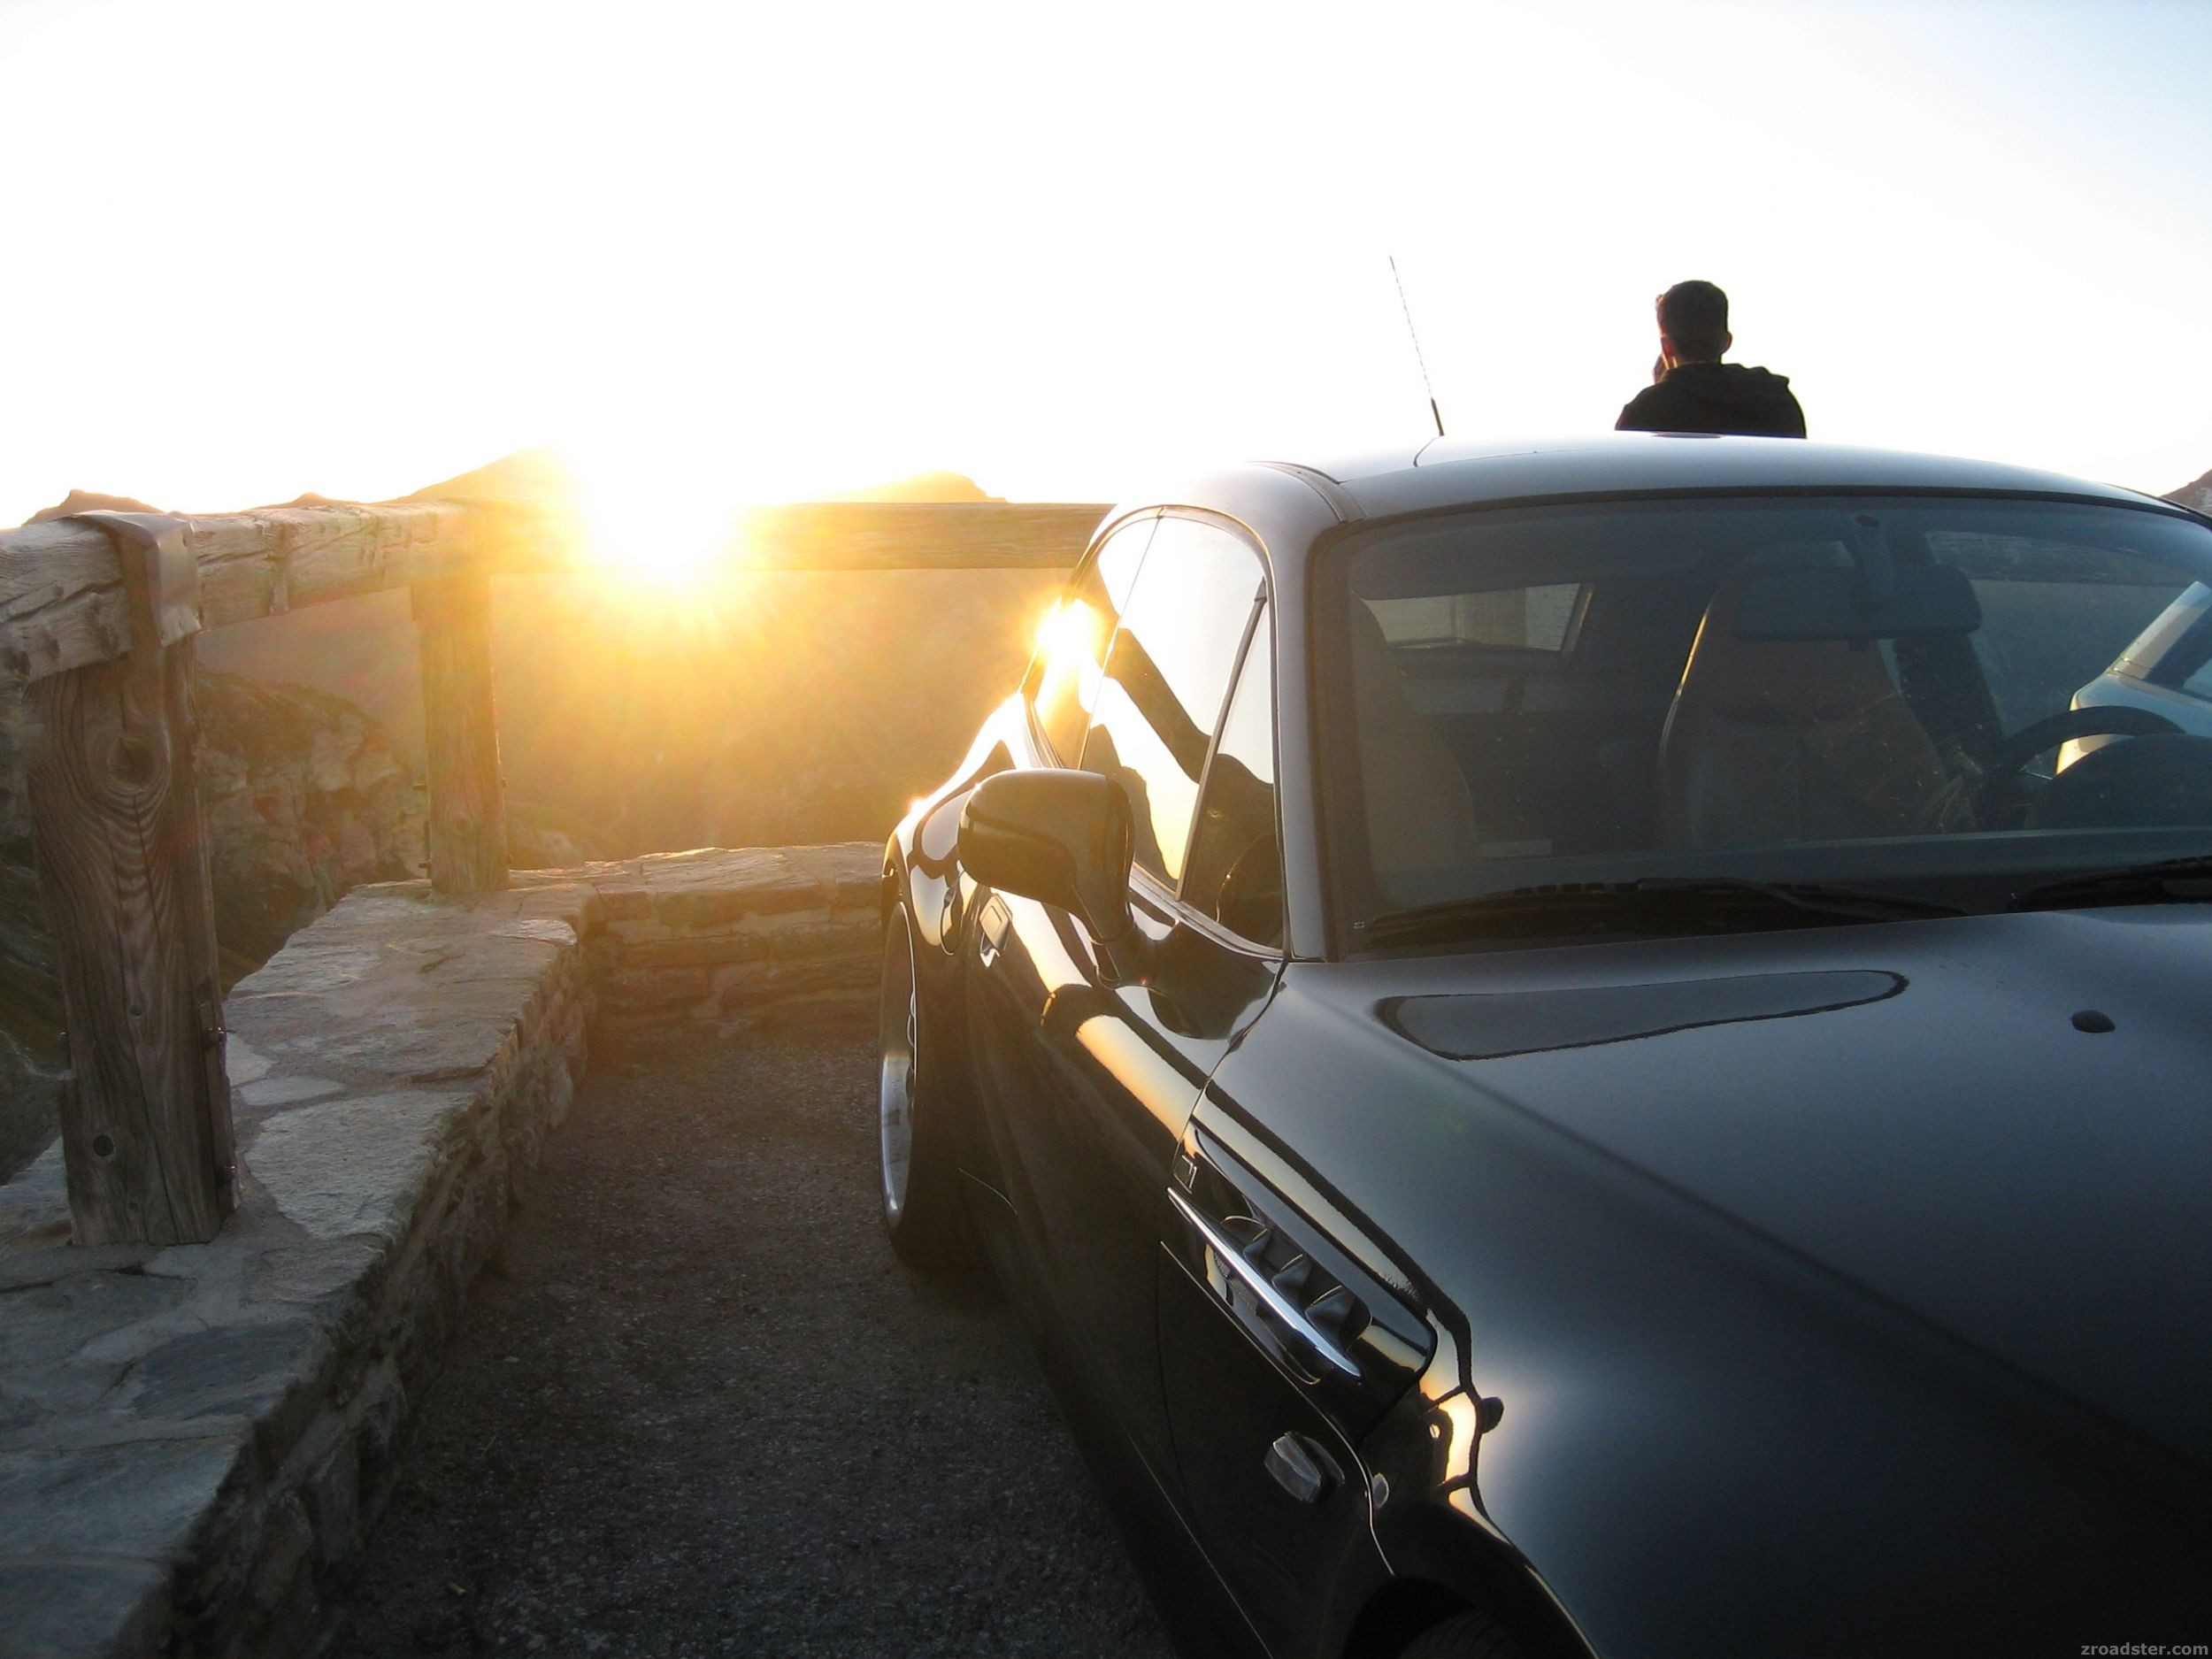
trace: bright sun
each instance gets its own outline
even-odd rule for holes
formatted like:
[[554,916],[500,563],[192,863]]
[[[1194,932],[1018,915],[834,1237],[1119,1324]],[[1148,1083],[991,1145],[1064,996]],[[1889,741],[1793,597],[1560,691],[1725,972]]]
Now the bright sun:
[[732,558],[738,534],[736,504],[685,481],[680,470],[631,457],[588,455],[575,459],[579,511],[586,554],[594,564],[642,588],[661,591],[696,588]]

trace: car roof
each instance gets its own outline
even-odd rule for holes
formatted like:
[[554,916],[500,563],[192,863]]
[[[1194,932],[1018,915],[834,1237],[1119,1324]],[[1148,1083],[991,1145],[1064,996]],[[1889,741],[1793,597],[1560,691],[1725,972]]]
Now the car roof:
[[1972,459],[1783,439],[1634,433],[1609,433],[1558,439],[1429,439],[1326,460],[1255,460],[1155,480],[1149,492],[1126,498],[1100,522],[1102,536],[1128,517],[1179,505],[1210,510],[1245,524],[1276,559],[1301,560],[1320,534],[1344,523],[1456,508],[1543,501],[1763,490],[1938,491],[2055,497],[2154,510],[2201,520],[2201,515],[2146,493],[2032,468]]
[[1609,433],[1555,440],[1435,439],[1421,444],[1302,466],[1337,485],[1364,518],[1458,505],[1591,494],[1783,488],[1939,489],[2062,495],[2143,505],[2156,500],[2140,492],[2016,465],[1947,457],[1782,439],[1637,433]]

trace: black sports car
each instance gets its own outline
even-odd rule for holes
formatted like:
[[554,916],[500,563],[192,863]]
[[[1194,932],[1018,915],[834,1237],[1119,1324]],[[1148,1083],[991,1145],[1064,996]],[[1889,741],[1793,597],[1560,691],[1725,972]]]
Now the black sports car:
[[1111,514],[1069,583],[1023,685],[887,844],[880,1115],[885,1219],[902,1257],[951,1271],[983,1254],[1058,1352],[1128,1471],[1177,1519],[1265,1653],[1289,1655],[1589,1655],[1691,1658],[2170,1651],[2212,1640],[2212,742],[2144,708],[2070,706],[2132,641],[2212,570],[2212,520],[2132,493],[1997,465],[1760,440],[1629,436],[1548,447],[1448,444],[1339,465],[1243,465]]

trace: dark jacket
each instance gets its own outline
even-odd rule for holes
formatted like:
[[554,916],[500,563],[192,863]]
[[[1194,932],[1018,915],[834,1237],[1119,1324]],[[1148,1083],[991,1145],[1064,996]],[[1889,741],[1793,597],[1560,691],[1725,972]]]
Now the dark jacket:
[[1804,438],[1807,431],[1804,415],[1785,377],[1759,367],[1711,362],[1680,364],[1624,405],[1616,426],[1619,430],[1700,433]]

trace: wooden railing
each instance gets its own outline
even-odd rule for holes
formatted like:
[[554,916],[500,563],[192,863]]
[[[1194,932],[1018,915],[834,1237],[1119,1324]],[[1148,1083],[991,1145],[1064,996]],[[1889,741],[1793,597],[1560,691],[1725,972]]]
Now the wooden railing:
[[[505,887],[509,872],[489,646],[492,577],[600,570],[567,515],[534,503],[475,501],[287,507],[212,518],[94,513],[0,533],[0,663],[26,682],[31,729],[25,763],[41,891],[55,937],[70,1073],[62,1093],[61,1133],[75,1239],[81,1243],[207,1241],[234,1207],[234,1162],[204,821],[200,811],[192,702],[193,636],[203,630],[396,588],[409,588],[419,628],[428,793],[427,853],[433,888],[455,899]],[[757,510],[744,520],[730,562],[755,568],[835,570],[1069,566],[1104,511],[1091,504],[812,503]]]

